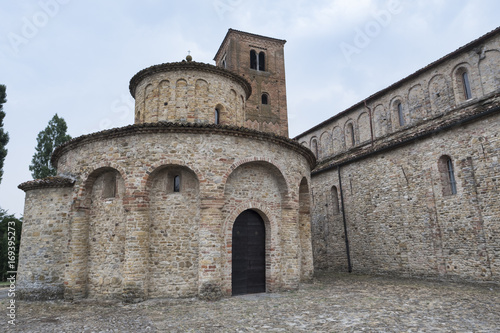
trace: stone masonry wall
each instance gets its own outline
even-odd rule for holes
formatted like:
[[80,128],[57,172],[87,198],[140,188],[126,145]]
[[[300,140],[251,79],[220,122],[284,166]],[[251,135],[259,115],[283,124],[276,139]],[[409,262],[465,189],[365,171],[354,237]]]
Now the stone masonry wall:
[[[67,280],[65,295],[81,297],[117,298],[121,288],[123,299],[144,299],[150,297],[183,297],[197,295],[210,285],[219,288],[223,294],[231,295],[231,230],[235,219],[243,210],[254,209],[264,218],[268,232],[266,260],[267,264],[266,278],[268,291],[297,288],[300,281],[310,278],[312,271],[312,256],[308,221],[303,216],[299,227],[299,201],[306,210],[310,169],[314,160],[309,151],[290,140],[232,128],[204,128],[197,125],[148,124],[107,131],[74,140],[55,153],[59,173],[72,175],[76,180],[72,194],[75,205],[70,220],[72,238],[78,235],[79,243],[72,242],[66,250],[71,258],[65,270]],[[113,198],[103,198],[107,176],[112,170],[116,176],[116,189]],[[181,188],[179,193],[173,193],[172,178],[175,174],[181,176]],[[107,248],[100,245],[105,240],[112,243]],[[299,186],[303,189],[299,198]]]
[[[347,260],[343,216],[345,212],[353,270],[369,273],[435,277],[468,280],[498,281],[498,261],[500,234],[499,190],[497,185],[499,146],[499,103],[500,75],[500,33],[497,29],[373,96],[302,134],[297,139],[319,156],[320,162],[313,172],[311,190],[313,202],[312,226],[315,267],[321,269],[347,270]],[[447,168],[440,163],[448,158],[452,160],[456,182],[456,194],[451,194]],[[472,96],[466,99],[462,75],[467,72]],[[339,184],[338,167],[342,180]],[[342,212],[342,196],[345,208]]]
[[123,179],[119,173],[113,170],[104,169],[104,172],[98,176],[93,184],[91,194],[91,200],[89,212],[89,232],[88,241],[89,245],[88,264],[88,296],[93,297],[98,295],[104,298],[112,298],[116,297],[122,293],[122,280],[125,242],[125,216],[123,206],[123,202],[125,191]]
[[[196,175],[188,169],[171,166],[167,166],[154,174],[151,180],[150,200],[149,273],[149,297],[159,297],[164,296],[183,297],[197,295],[198,287],[198,266],[199,250],[198,233],[200,214],[199,182]],[[180,175],[180,192],[174,192],[173,179],[176,175]]]
[[[498,184],[500,143],[498,127],[500,114],[454,129],[401,148],[382,153],[341,167],[343,194],[353,270],[360,272],[411,276],[442,277],[469,280],[498,281],[500,254],[498,246],[500,242],[500,188]],[[337,168],[313,177],[313,223],[316,267],[345,270],[347,265],[342,218],[341,213],[333,213],[332,186],[339,188]],[[457,184],[457,195],[445,195],[438,165],[439,158],[444,155],[450,156],[453,162]]]
[[71,187],[63,188],[43,188],[31,190],[26,193],[25,206],[23,218],[22,241],[20,250],[17,281],[18,293],[19,298],[36,300],[61,298],[64,291],[64,270],[68,261],[67,252],[67,245],[69,238],[69,226],[68,221],[71,203],[72,191]]
[[[244,126],[245,120],[245,113],[246,93],[241,84],[230,78],[209,72],[199,70],[193,62],[194,68],[185,68],[181,67],[177,70],[172,71],[158,72],[148,76],[140,81],[135,89],[135,123],[165,121],[174,122],[215,123],[215,108],[219,109],[220,113],[219,120],[220,124],[239,126]],[[201,69],[210,65],[200,64]]]

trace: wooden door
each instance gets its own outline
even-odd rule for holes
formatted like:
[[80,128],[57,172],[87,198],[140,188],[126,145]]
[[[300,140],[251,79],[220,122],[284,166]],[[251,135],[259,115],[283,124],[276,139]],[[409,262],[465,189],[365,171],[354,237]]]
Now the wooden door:
[[258,213],[251,210],[246,210],[238,216],[233,226],[232,247],[232,294],[235,295],[266,292],[265,275],[265,227],[264,222]]

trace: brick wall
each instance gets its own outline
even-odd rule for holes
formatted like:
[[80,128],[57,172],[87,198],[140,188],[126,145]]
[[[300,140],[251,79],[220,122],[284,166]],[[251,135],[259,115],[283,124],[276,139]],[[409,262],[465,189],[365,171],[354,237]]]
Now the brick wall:
[[[245,126],[254,129],[273,133],[288,137],[288,131],[286,91],[284,56],[284,45],[286,41],[230,29],[220,47],[214,59],[218,67],[224,67],[239,74],[247,80],[252,85],[252,94],[246,102]],[[262,68],[251,68],[251,54],[253,50],[256,54],[257,59],[262,52],[265,64]],[[262,94],[267,95],[267,104],[262,103]]]

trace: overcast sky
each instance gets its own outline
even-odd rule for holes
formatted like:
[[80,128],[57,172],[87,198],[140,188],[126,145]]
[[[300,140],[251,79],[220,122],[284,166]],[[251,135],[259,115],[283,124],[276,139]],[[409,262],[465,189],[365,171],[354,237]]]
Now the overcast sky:
[[16,185],[32,179],[28,167],[33,156],[38,132],[44,129],[55,113],[67,120],[70,135],[74,137],[104,129],[123,126],[133,123],[133,101],[128,90],[129,79],[140,70],[155,64],[180,61],[190,52],[195,61],[213,64],[213,58],[229,28],[286,40],[285,55],[290,136],[294,137],[304,131],[499,26],[500,0],[320,0],[316,1],[294,0],[265,1],[261,0],[184,0],[180,1],[142,0],[101,1],[91,0],[54,0],[14,1],[0,0],[0,83],[7,86],[5,129],[10,133],[10,140],[0,191],[0,207],[19,216],[23,213],[24,194]]

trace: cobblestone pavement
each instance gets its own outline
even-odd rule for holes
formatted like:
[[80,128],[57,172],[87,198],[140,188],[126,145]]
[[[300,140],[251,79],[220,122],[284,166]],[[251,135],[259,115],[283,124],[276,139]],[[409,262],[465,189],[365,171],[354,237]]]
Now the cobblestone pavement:
[[[61,301],[47,302],[19,302],[16,315],[17,326],[8,328],[14,332],[364,332],[500,332],[500,286],[438,282],[347,274],[320,273],[311,284],[303,284],[299,291],[270,294],[259,294],[226,298],[216,302],[207,302],[194,299],[155,299],[136,304],[107,303],[88,300],[73,303]],[[6,309],[8,299],[1,299],[1,307]],[[2,325],[10,326],[4,316]]]

